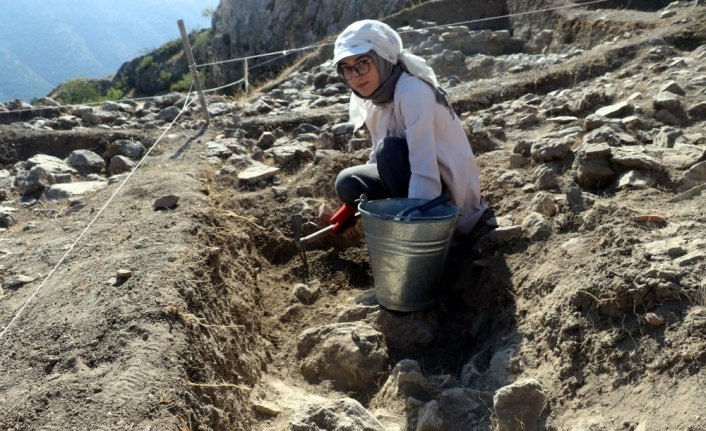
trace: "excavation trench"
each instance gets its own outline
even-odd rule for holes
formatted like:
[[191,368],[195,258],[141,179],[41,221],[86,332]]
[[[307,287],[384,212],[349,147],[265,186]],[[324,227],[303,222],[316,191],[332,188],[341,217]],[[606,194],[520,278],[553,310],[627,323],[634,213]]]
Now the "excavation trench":
[[[316,220],[316,200],[290,200],[283,206],[269,190],[231,192],[232,183],[211,177],[207,185],[212,206],[196,215],[198,250],[194,254],[188,267],[189,273],[176,287],[186,300],[187,310],[175,310],[172,317],[187,326],[190,339],[187,361],[191,392],[184,414],[192,425],[207,426],[215,430],[254,429],[274,418],[252,407],[254,400],[251,392],[264,377],[282,379],[308,388],[312,395],[330,398],[353,397],[367,406],[385,379],[357,392],[337,391],[328,384],[311,384],[301,374],[296,356],[298,337],[304,330],[335,323],[337,314],[363,304],[370,304],[373,281],[361,227],[343,237],[333,237],[312,245],[307,251],[309,270],[308,283],[321,285],[321,297],[313,303],[301,303],[293,293],[293,288],[305,278],[305,271],[292,236],[290,215],[296,211],[312,222]],[[502,255],[483,257],[473,246],[479,236],[487,232],[487,228],[480,228],[450,252],[435,305],[428,310],[411,313],[399,313],[380,309],[373,325],[385,336],[389,357],[388,371],[403,358],[417,360],[426,375],[449,375],[459,379],[464,365],[474,356],[474,367],[482,371],[488,369],[493,350],[517,337],[514,327],[514,306],[510,273]],[[291,180],[289,187],[321,181],[340,168],[335,162],[318,166],[309,166]],[[474,387],[487,402],[492,398],[493,383],[477,381]],[[321,185],[324,201],[335,204],[332,187]],[[199,316],[200,322],[189,321],[189,315]],[[222,382],[209,385],[197,382]],[[310,175],[315,168],[319,175]]]

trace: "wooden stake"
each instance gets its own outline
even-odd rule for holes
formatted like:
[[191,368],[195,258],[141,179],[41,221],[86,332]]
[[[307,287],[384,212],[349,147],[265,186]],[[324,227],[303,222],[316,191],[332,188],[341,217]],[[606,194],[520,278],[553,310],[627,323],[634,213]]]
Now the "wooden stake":
[[248,60],[249,59],[245,58],[243,64],[244,84],[244,90],[246,95],[248,94],[249,88],[248,64]]
[[185,27],[184,21],[181,19],[177,21],[189,66],[194,84],[198,94],[204,118],[208,125],[210,118],[207,108],[207,105],[195,63],[192,50]]

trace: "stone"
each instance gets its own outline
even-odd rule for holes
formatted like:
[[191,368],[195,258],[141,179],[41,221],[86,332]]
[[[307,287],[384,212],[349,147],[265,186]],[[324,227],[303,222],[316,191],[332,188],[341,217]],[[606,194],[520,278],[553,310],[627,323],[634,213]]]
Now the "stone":
[[349,122],[345,122],[347,123],[340,123],[333,125],[332,129],[330,130],[332,131],[334,135],[348,135],[353,133],[354,129],[354,124]]
[[656,180],[648,174],[641,171],[632,170],[625,172],[618,177],[618,183],[617,188],[620,189],[632,188],[634,189],[641,188],[645,188],[656,184]]
[[498,176],[498,182],[504,184],[510,185],[514,187],[521,187],[525,182],[520,172],[513,170],[504,172]]
[[76,198],[88,194],[93,193],[106,187],[108,182],[102,181],[86,181],[84,182],[78,182],[62,184],[55,184],[45,189],[43,195],[44,199],[50,201]]
[[509,167],[512,169],[517,169],[525,167],[529,165],[530,161],[530,159],[519,154],[512,153],[509,157]]
[[703,192],[706,191],[706,184],[701,184],[685,191],[677,195],[669,200],[670,203],[675,203],[682,202],[693,199],[697,197],[700,197]]
[[514,126],[520,129],[528,129],[534,127],[540,123],[540,118],[534,113],[530,113],[521,117],[515,122]]
[[115,276],[116,280],[125,280],[130,278],[133,274],[133,272],[129,270],[125,269],[121,269],[117,271]]
[[164,108],[166,107],[175,105],[181,99],[181,95],[179,93],[173,92],[156,98],[155,101],[160,108]]
[[444,391],[439,395],[436,401],[438,408],[439,415],[444,425],[442,430],[470,430],[479,429],[478,419],[480,419],[487,410],[486,404],[480,398],[478,392],[463,388],[452,388]]
[[305,330],[297,339],[297,357],[301,360],[300,369],[305,379],[311,383],[319,383],[326,380],[330,380],[335,388],[366,393],[375,389],[375,384],[382,375],[387,365],[388,358],[383,334],[367,324],[359,322],[346,322],[326,325]]
[[687,252],[687,241],[681,237],[667,239],[654,241],[644,244],[644,254],[648,259],[659,260],[666,260],[671,259],[685,255]]
[[367,139],[359,138],[353,138],[348,141],[347,147],[347,151],[352,153],[362,149],[366,148],[368,144],[368,140]]
[[678,95],[668,92],[659,92],[653,101],[653,106],[657,109],[665,109],[671,112],[677,111],[681,105],[680,97]]
[[175,106],[170,106],[165,108],[160,111],[157,117],[160,120],[167,122],[171,122],[175,120],[179,116],[180,110]]
[[[576,420],[572,423],[570,427],[571,431],[609,431],[608,427],[606,427],[604,418],[599,416],[592,416],[590,417],[581,417]],[[634,429],[634,431],[645,431],[647,430],[642,430]]]
[[516,154],[521,155],[525,157],[529,157],[531,154],[531,149],[533,142],[526,140],[520,140],[513,148],[513,154]]
[[91,111],[85,111],[81,113],[80,117],[81,119],[86,125],[91,126],[96,126],[101,124],[102,120],[101,116],[100,116],[95,113]]
[[706,161],[702,161],[694,165],[685,172],[683,173],[682,180],[682,185],[686,188],[690,188],[698,186],[702,184],[706,183]]
[[4,206],[0,206],[0,227],[4,228],[8,228],[18,223],[16,215],[16,209],[14,208]]
[[653,140],[653,144],[659,147],[670,148],[674,146],[676,141],[682,134],[682,130],[672,127],[666,126],[662,127]]
[[673,148],[666,148],[661,151],[662,159],[661,163],[666,167],[685,171],[700,161],[706,160],[706,147],[698,145],[684,144],[675,144]]
[[21,195],[26,195],[42,191],[46,188],[55,183],[54,177],[41,165],[36,165],[31,168],[28,173],[21,186]]
[[390,349],[400,351],[406,352],[410,354],[423,352],[435,339],[438,331],[438,321],[432,314],[423,312],[402,314],[381,309],[380,313],[376,315],[375,325],[381,332],[385,334],[387,344]]
[[262,400],[258,401],[252,402],[252,409],[256,412],[265,416],[272,417],[276,417],[280,415],[283,411],[280,407],[275,404]]
[[433,400],[428,403],[418,411],[417,424],[415,431],[442,431],[443,429],[444,422],[440,415],[439,406],[436,400]]
[[438,392],[434,385],[430,384],[424,376],[417,361],[410,359],[404,359],[396,364],[382,387],[375,398],[380,404],[390,404],[396,399],[406,399],[410,397],[426,402],[437,396]]
[[173,208],[179,203],[180,197],[176,195],[171,194],[165,195],[158,198],[154,200],[152,206],[154,210],[163,209],[169,209]]
[[665,171],[662,164],[639,149],[627,148],[614,148],[612,152],[610,160],[614,165],[628,168],[644,170],[657,173]]
[[12,188],[13,184],[15,180],[14,176],[7,170],[1,169],[0,172],[0,189],[7,189]]
[[529,240],[536,241],[547,239],[551,233],[551,226],[544,216],[536,212],[532,212],[524,218],[521,225],[523,233]]
[[37,154],[27,160],[27,167],[31,168],[35,166],[39,166],[51,175],[58,174],[75,174],[78,172],[71,167],[64,161],[56,157],[43,154]]
[[101,108],[106,111],[120,111],[130,113],[134,113],[134,107],[126,103],[121,103],[110,101],[103,103]]
[[[247,156],[243,155],[234,154],[226,159],[226,164],[231,166],[225,166],[221,168],[224,174],[228,174],[237,172],[237,171],[245,169],[253,164],[253,159]],[[226,168],[233,168],[233,171],[231,171]]]
[[561,139],[556,139],[540,141],[532,145],[531,150],[531,156],[534,160],[542,162],[555,161],[564,161],[571,153],[571,148],[574,141],[572,137]]
[[269,166],[258,162],[247,168],[238,174],[238,178],[239,180],[251,185],[256,184],[261,181],[266,181],[270,180],[280,172],[280,168]]
[[56,119],[57,125],[53,128],[63,130],[70,130],[81,125],[80,119],[74,116],[70,115],[62,115]]
[[561,244],[560,247],[563,250],[569,255],[573,257],[585,257],[590,255],[591,245],[591,241],[585,238],[572,238]]
[[601,116],[608,118],[622,118],[634,114],[634,106],[627,102],[621,102],[611,105],[607,106],[597,110],[595,113],[596,115]]
[[538,213],[543,215],[547,217],[552,217],[558,213],[558,208],[553,197],[547,193],[541,192],[537,193],[530,204],[530,210]]
[[295,191],[297,195],[297,196],[306,197],[313,197],[314,193],[314,189],[311,186],[307,185],[302,185],[297,187]]
[[75,150],[67,157],[66,161],[70,166],[78,171],[81,175],[86,175],[94,173],[97,174],[101,173],[104,169],[105,163],[102,157],[93,151],[87,150]]
[[[207,106],[207,110],[210,116],[218,116],[226,114],[232,111],[235,105],[231,103],[215,102],[217,103],[209,103]],[[172,121],[175,117],[165,121]],[[160,111],[160,116],[162,113]]]
[[526,184],[522,187],[522,191],[525,193],[535,193],[537,190],[537,188],[535,184]]
[[355,430],[366,431],[386,431],[386,428],[367,410],[357,401],[350,398],[337,399],[339,400],[315,402],[308,405],[300,411],[294,413],[288,425],[288,431],[320,431],[324,430],[339,431]]
[[584,121],[584,127],[586,131],[591,131],[599,128],[606,124],[609,120],[606,117],[595,114],[591,114],[586,117]]
[[499,227],[491,231],[487,234],[482,237],[482,241],[491,245],[499,246],[502,245],[509,244],[514,241],[521,237],[522,233],[522,227],[518,225],[509,226]]
[[540,423],[540,417],[545,405],[547,397],[539,383],[533,379],[524,379],[503,387],[496,392],[493,398],[493,402],[497,424],[497,431],[513,431],[517,430],[530,431],[538,431],[543,427]]
[[108,173],[111,175],[116,175],[131,171],[135,167],[135,163],[129,158],[125,156],[120,155],[116,155],[110,159],[108,167]]
[[616,174],[608,160],[604,159],[590,159],[586,157],[579,152],[574,163],[574,167],[576,174],[576,179],[579,184],[584,187],[602,187],[612,182],[615,178]]
[[298,142],[291,142],[293,143],[282,145],[278,145],[266,151],[274,157],[276,163],[281,166],[283,166],[296,161],[301,161],[314,160],[314,153],[309,148],[309,146]]
[[578,118],[574,116],[558,116],[556,117],[547,118],[547,120],[546,121],[550,123],[561,124],[567,124],[572,123],[578,121]]
[[556,173],[551,169],[545,166],[544,166],[537,169],[534,174],[536,179],[535,180],[535,185],[538,190],[552,190],[559,189],[559,184]]
[[693,265],[706,260],[706,254],[702,251],[694,251],[677,258],[673,260],[675,264],[680,267],[690,267]]
[[660,109],[654,114],[654,118],[659,121],[665,124],[674,125],[680,125],[683,121],[673,113],[666,109]]
[[320,128],[314,125],[307,123],[301,123],[294,129],[294,133],[298,136],[299,135],[310,133],[319,134],[321,130]]
[[665,84],[665,85],[661,87],[659,91],[662,92],[668,92],[679,95],[684,96],[685,96],[685,92],[679,84],[675,81],[670,81]]
[[633,130],[638,129],[644,127],[644,122],[641,117],[633,115],[621,119],[622,124],[626,127]]
[[309,284],[299,283],[294,286],[294,296],[301,302],[308,305],[313,303],[317,300],[321,293],[320,282],[317,281],[319,280],[315,280]]
[[628,133],[621,132],[616,135],[618,139],[619,145],[620,146],[632,146],[637,145],[640,143],[637,138],[636,138],[632,135]]
[[272,147],[277,139],[275,135],[273,133],[269,132],[263,132],[259,138],[257,142],[257,144],[261,149],[266,150]]
[[366,305],[358,304],[351,308],[342,311],[336,316],[335,321],[338,322],[349,322],[365,320],[369,316],[374,313],[380,310],[380,307],[377,305]]
[[227,146],[219,142],[211,141],[206,144],[205,156],[210,157],[216,157],[222,159],[226,159],[230,157],[233,153]]
[[259,114],[267,114],[275,109],[262,98],[255,101],[255,102],[246,107],[243,113],[244,116],[255,116]]
[[16,275],[11,277],[4,282],[2,286],[5,289],[14,289],[30,283],[36,280],[36,277],[32,277],[24,275]]
[[580,150],[582,157],[589,160],[607,159],[611,156],[612,152],[611,146],[604,142],[599,143],[583,145]]
[[687,114],[692,118],[696,120],[706,120],[706,101],[702,101],[695,104],[691,106],[687,109]]
[[103,155],[103,159],[110,159],[118,155],[124,156],[133,159],[139,159],[144,154],[146,150],[142,143],[129,140],[117,140],[109,144]]

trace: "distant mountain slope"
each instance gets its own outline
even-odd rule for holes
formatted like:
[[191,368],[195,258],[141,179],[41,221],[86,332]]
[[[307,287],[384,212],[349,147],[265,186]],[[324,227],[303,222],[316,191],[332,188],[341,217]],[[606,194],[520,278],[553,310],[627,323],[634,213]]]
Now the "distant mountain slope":
[[25,0],[21,2],[3,2],[0,18],[0,84],[0,102],[16,98],[27,100],[45,95],[59,83],[75,77],[100,77],[114,74],[121,64],[170,40],[179,38],[176,20],[184,19],[188,29],[210,27],[210,18],[201,16],[205,8],[216,8],[219,0],[68,0],[60,2],[45,0]]
[[35,92],[45,93],[51,90],[52,85],[46,80],[37,74],[25,64],[12,52],[5,47],[0,43],[0,74],[0,101],[5,101],[17,97],[18,94],[32,94]]

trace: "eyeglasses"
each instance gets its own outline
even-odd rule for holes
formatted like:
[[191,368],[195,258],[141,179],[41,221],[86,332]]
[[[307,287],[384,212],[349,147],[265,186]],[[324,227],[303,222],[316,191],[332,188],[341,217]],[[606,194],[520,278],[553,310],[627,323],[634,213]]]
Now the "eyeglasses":
[[363,60],[356,62],[353,66],[349,66],[340,64],[337,67],[337,71],[340,77],[341,77],[347,81],[352,79],[354,75],[353,76],[354,70],[357,76],[362,76],[369,73],[370,69],[371,59],[363,59]]

